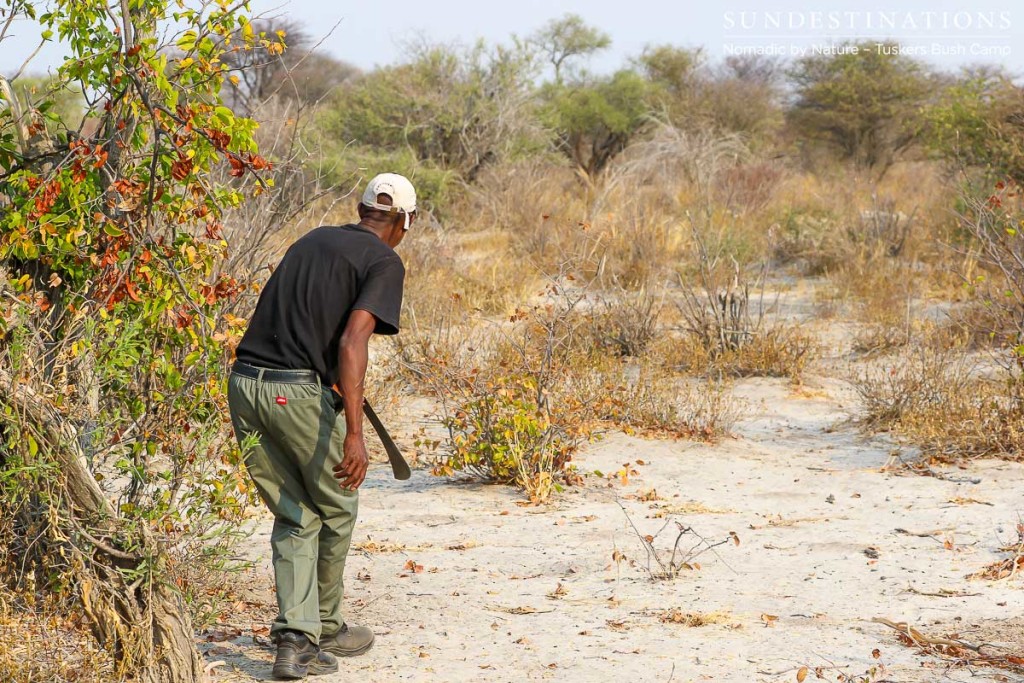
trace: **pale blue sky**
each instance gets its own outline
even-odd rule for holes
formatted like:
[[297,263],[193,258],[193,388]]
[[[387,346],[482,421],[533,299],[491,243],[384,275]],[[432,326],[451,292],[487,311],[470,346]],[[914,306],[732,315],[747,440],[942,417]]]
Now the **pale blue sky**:
[[[466,0],[389,0],[385,2],[322,0],[253,0],[253,13],[279,14],[304,24],[312,35],[323,36],[337,20],[341,23],[322,49],[363,69],[403,60],[403,44],[410,40],[472,43],[478,36],[490,41],[505,41],[512,34],[526,35],[551,19],[572,11],[611,35],[614,46],[590,65],[597,71],[612,71],[649,44],[703,45],[714,59],[725,55],[730,44],[739,48],[777,45],[791,52],[828,41],[828,37],[852,35],[901,39],[926,50],[923,58],[946,67],[982,62],[996,62],[1024,74],[1024,8],[1018,0],[841,0],[829,2],[808,0],[662,0],[632,3],[615,0],[519,0],[485,3]],[[34,48],[40,29],[23,23],[15,27],[16,36],[0,43],[0,71],[10,74]],[[59,45],[48,45],[33,64],[33,71],[42,71],[60,61],[63,51]],[[974,54],[989,46],[1005,46],[1009,53],[990,56]],[[954,51],[946,56],[930,54],[936,45],[939,52]],[[813,12],[835,13],[815,18]],[[965,54],[955,54],[958,44]]]

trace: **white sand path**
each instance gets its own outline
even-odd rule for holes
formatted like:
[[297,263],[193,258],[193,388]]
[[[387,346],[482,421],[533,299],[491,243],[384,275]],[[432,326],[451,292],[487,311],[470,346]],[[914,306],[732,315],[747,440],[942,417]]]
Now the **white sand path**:
[[[1024,616],[1019,582],[967,581],[964,576],[998,558],[999,538],[1009,539],[1023,506],[1024,466],[990,460],[946,472],[960,481],[880,472],[893,446],[885,437],[867,439],[843,421],[855,400],[847,385],[835,380],[811,379],[804,390],[794,391],[786,381],[761,379],[739,382],[734,391],[748,402],[733,438],[713,446],[681,441],[652,441],[613,433],[586,448],[575,460],[581,471],[615,473],[627,461],[636,472],[626,484],[588,477],[586,486],[568,489],[548,507],[519,507],[520,496],[510,488],[453,482],[417,470],[409,483],[392,481],[387,466],[375,466],[363,488],[356,542],[367,550],[352,550],[347,571],[347,603],[351,620],[371,626],[378,635],[375,648],[363,657],[343,661],[339,674],[313,679],[325,683],[348,681],[713,681],[742,683],[795,680],[800,666],[825,667],[825,681],[863,674],[883,663],[888,674],[872,679],[913,683],[977,680],[967,671],[945,672],[941,663],[898,645],[891,630],[870,621],[874,616],[909,621],[928,633],[969,632],[973,623]],[[735,531],[742,543],[724,545],[698,559],[701,568],[669,581],[652,581],[646,570],[645,551],[618,502],[644,534],[656,534],[673,508],[683,511],[673,517],[713,540]],[[266,680],[274,650],[252,642],[252,614],[235,619],[243,635],[230,642],[204,644],[208,661],[221,660],[217,680]],[[727,615],[723,623],[694,628],[659,620],[666,609]],[[269,585],[269,521],[260,522],[250,544],[261,579]],[[675,538],[668,528],[654,542],[662,550]],[[937,533],[932,537],[911,536],[895,530]],[[653,488],[658,500],[637,499]],[[953,591],[958,597],[925,595]],[[616,550],[627,559],[613,562]]]

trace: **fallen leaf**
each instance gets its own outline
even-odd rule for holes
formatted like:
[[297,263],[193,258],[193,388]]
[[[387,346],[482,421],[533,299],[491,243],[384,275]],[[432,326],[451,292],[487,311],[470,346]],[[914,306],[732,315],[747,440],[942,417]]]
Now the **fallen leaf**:
[[985,501],[967,497],[954,497],[947,501],[947,502],[958,505],[980,504],[981,505],[993,506],[992,503]]
[[808,667],[804,666],[798,670],[796,675],[796,679],[798,683],[803,683],[806,679],[808,675],[809,671]]
[[559,582],[556,587],[553,591],[547,594],[547,597],[553,599],[557,599],[562,597],[568,594],[568,592],[565,588],[561,582]]
[[208,642],[221,642],[233,639],[241,635],[241,630],[230,628],[228,629],[218,629],[213,631],[206,635],[205,640]]

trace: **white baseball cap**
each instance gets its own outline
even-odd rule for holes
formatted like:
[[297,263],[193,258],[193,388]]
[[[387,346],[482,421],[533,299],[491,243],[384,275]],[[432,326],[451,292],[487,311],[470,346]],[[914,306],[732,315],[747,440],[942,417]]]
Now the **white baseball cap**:
[[[402,212],[405,217],[404,230],[409,230],[409,214],[416,211],[416,192],[411,182],[404,176],[393,173],[382,173],[370,180],[364,192],[361,202],[364,206],[390,213]],[[392,205],[381,204],[377,202],[377,196],[382,194],[386,195],[392,199]]]

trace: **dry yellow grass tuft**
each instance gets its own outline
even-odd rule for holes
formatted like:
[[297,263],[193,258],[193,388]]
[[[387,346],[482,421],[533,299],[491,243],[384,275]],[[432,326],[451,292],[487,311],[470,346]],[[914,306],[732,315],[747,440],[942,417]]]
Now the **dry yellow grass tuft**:
[[76,624],[67,614],[42,606],[31,609],[14,607],[15,601],[26,596],[5,596],[0,589],[0,679],[6,683],[104,683],[117,679],[109,654],[99,649],[91,634]]

